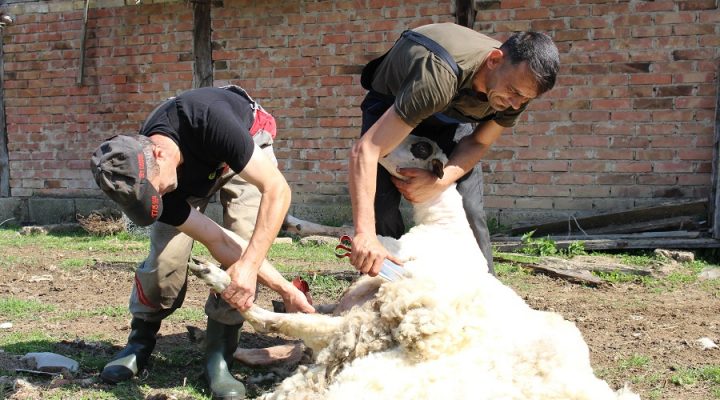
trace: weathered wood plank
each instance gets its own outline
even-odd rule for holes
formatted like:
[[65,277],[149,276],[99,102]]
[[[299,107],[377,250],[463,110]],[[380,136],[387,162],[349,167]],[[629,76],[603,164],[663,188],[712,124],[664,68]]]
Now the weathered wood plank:
[[300,236],[323,235],[338,238],[343,235],[353,235],[354,227],[336,227],[323,225],[300,219],[288,214],[287,213],[281,229],[289,233],[296,234]]
[[81,43],[79,65],[78,74],[76,78],[76,84],[81,87],[84,83],[85,60],[86,52],[86,48],[87,30],[88,20],[89,4],[90,0],[85,0],[83,19],[83,24],[81,32]]
[[455,0],[455,10],[456,24],[467,27],[472,29],[474,25],[476,15],[476,11],[474,7],[474,0]]
[[194,20],[193,29],[193,53],[194,57],[193,72],[193,88],[199,88],[213,85],[212,45],[211,40],[211,5],[210,0],[195,0],[193,3],[193,16]]
[[4,54],[3,46],[4,44],[4,31],[0,28],[0,197],[10,197],[9,154],[7,144],[7,136],[6,117],[4,103],[4,62],[3,64]]
[[624,225],[630,223],[639,223],[683,216],[707,215],[707,200],[693,200],[661,204],[655,206],[624,211],[615,213],[610,213],[562,221],[515,228],[511,230],[510,235],[517,235],[535,230],[536,235],[581,233],[581,230],[601,228],[613,225]]
[[720,184],[720,161],[719,157],[720,137],[720,79],[716,79],[716,99],[715,122],[715,127],[713,153],[711,191],[709,203],[710,205],[708,215],[709,220],[712,221],[712,237],[716,239],[720,238],[720,192],[719,188]]
[[[613,240],[607,239],[596,239],[592,240],[572,239],[555,240],[557,248],[566,248],[573,242],[580,240],[584,241],[584,248],[587,250],[609,250],[632,249],[652,249],[661,248],[682,249],[703,248],[720,248],[720,240],[709,238],[654,238],[634,239],[630,238]],[[492,244],[494,248],[500,251],[511,252],[520,248],[524,245],[518,241],[508,241],[503,238],[494,238]]]
[[623,234],[664,231],[697,230],[706,225],[705,216],[683,216],[653,221],[648,221],[637,223],[630,223],[622,225],[612,225],[604,227],[584,230],[588,235],[607,234]]
[[604,284],[603,280],[593,275],[589,271],[583,270],[570,270],[555,268],[545,265],[530,263],[519,263],[520,266],[530,269],[537,273],[541,273],[552,277],[559,278],[573,282],[593,286],[598,286]]

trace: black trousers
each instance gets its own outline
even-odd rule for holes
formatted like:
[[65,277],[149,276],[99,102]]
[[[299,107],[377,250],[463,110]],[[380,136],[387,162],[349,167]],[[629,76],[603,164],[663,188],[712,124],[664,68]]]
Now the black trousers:
[[[469,172],[457,181],[457,189],[463,200],[463,205],[470,226],[481,250],[487,261],[489,272],[494,275],[494,271],[491,242],[483,205],[483,179],[481,163],[479,163]],[[376,224],[376,233],[383,236],[398,238],[405,233],[405,227],[399,207],[402,195],[392,182],[390,173],[378,164],[376,195],[374,204]],[[449,156],[457,144],[452,140],[459,123],[449,123],[441,121],[434,116],[424,121],[413,130],[411,134],[432,139]],[[392,104],[388,99],[370,92],[365,98],[361,105],[362,115],[362,128],[361,135],[365,133],[382,115]]]

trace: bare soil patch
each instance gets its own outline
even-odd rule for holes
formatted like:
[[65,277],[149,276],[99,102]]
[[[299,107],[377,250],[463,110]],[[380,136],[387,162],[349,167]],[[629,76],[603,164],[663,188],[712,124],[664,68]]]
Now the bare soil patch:
[[[644,398],[697,400],[717,398],[718,383],[700,381],[679,385],[672,380],[681,370],[720,365],[720,349],[703,350],[696,340],[707,337],[720,344],[720,295],[716,287],[700,283],[684,284],[677,288],[656,288],[634,283],[626,283],[590,288],[541,275],[517,275],[504,278],[533,308],[555,311],[577,324],[590,348],[592,363],[598,375],[617,388],[627,383]],[[163,321],[150,375],[163,375],[163,380],[140,379],[121,392],[96,380],[102,364],[126,343],[130,314],[114,315],[95,312],[101,309],[126,307],[133,276],[133,265],[129,263],[110,263],[98,261],[92,266],[69,269],[57,267],[62,257],[83,255],[65,253],[53,254],[42,249],[24,248],[20,249],[3,249],[3,253],[18,256],[34,252],[43,263],[20,262],[11,266],[0,267],[0,298],[34,299],[44,304],[54,306],[54,310],[37,314],[23,320],[12,320],[13,328],[0,331],[0,335],[32,335],[40,331],[53,338],[61,338],[53,344],[53,351],[81,361],[81,371],[74,384],[111,392],[118,398],[136,398],[151,395],[161,399],[164,389],[190,384],[204,391],[202,377],[202,352],[188,337],[186,325],[194,325],[204,329],[204,321],[184,321],[180,317]],[[291,368],[269,368],[251,369],[238,365],[233,370],[247,385],[251,396],[270,390],[276,381],[291,372]],[[4,392],[12,398],[43,398],[62,387],[63,380],[21,374],[33,387]],[[209,289],[192,276],[183,308],[202,310]],[[287,343],[287,338],[255,334],[250,327],[244,327],[240,345],[248,348]],[[0,376],[17,366],[17,356],[13,348],[5,348],[0,354]],[[271,300],[280,300],[276,294],[265,289],[260,291],[258,304],[272,309]],[[644,357],[648,360],[640,366],[629,362],[634,357]],[[337,300],[315,296],[317,304]],[[144,384],[154,388],[150,395],[139,388]],[[319,270],[336,268],[331,266],[314,265]],[[0,316],[0,322],[6,322],[6,317]]]

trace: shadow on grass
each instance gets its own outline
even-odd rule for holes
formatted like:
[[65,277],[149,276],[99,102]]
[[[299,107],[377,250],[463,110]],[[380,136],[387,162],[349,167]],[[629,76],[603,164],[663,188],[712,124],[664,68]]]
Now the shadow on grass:
[[[204,351],[196,344],[190,343],[187,334],[160,335],[147,369],[130,381],[114,385],[103,383],[98,376],[103,367],[122,347],[106,341],[88,342],[78,339],[70,341],[37,340],[19,341],[3,346],[3,359],[16,358],[30,352],[51,352],[71,358],[80,364],[80,371],[66,383],[58,386],[56,377],[20,372],[16,372],[14,368],[26,368],[20,364],[14,366],[6,362],[0,363],[0,374],[20,377],[36,386],[41,392],[41,398],[110,398],[127,400],[168,398],[210,400],[210,394],[204,375]],[[253,398],[273,389],[278,381],[294,372],[297,366],[289,368],[265,367],[248,367],[236,361],[231,370],[235,377],[246,385],[249,398]],[[241,332],[239,347],[265,347],[289,342],[282,338],[247,332]],[[3,388],[0,392],[7,397],[9,388]]]

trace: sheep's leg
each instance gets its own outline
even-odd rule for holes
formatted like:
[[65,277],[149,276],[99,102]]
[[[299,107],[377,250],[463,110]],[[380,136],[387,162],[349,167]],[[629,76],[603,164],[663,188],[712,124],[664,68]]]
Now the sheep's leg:
[[[292,314],[274,313],[253,305],[250,309],[244,312],[240,312],[244,319],[250,323],[256,331],[280,333],[301,339],[314,351],[318,351],[325,347],[331,335],[343,324],[343,318],[316,314],[304,314],[296,313]],[[226,272],[212,263],[193,258],[192,262],[188,263],[189,269],[220,294],[230,283],[230,279]]]
[[253,305],[250,309],[242,314],[246,321],[251,324],[256,331],[261,332],[279,333],[300,339],[317,354],[321,349],[327,346],[328,342],[333,335],[337,333],[345,320],[341,317],[335,317],[326,315],[294,313],[289,314],[283,313],[274,313]]
[[375,297],[381,285],[384,281],[380,278],[377,277],[373,278],[367,277],[358,281],[354,284],[344,293],[333,311],[333,315],[340,315],[351,309],[352,307],[364,304]]

